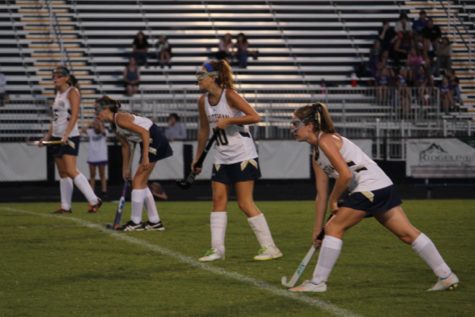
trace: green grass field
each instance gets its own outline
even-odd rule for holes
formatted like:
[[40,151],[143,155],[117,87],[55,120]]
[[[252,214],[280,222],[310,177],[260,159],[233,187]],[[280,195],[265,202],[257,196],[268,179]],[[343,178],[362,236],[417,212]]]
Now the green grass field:
[[[98,214],[86,214],[86,204],[73,203],[73,215],[57,216],[48,213],[58,205],[51,203],[17,204],[0,204],[0,299],[0,316],[243,316],[475,316],[475,200],[408,200],[403,205],[413,223],[433,240],[448,263],[459,276],[462,282],[456,291],[432,293],[425,292],[436,280],[432,272],[409,247],[400,242],[373,219],[365,220],[346,235],[342,254],[330,278],[328,292],[316,295],[294,295],[281,287],[280,280],[283,275],[290,277],[308,249],[313,219],[313,202],[257,202],[265,213],[276,241],[285,256],[275,261],[257,262],[252,260],[258,249],[258,244],[243,214],[237,210],[235,202],[230,202],[226,260],[203,265],[196,261],[209,247],[209,202],[159,202],[158,208],[167,230],[163,232],[117,233],[103,229],[103,224],[112,221],[116,205],[107,202]],[[304,273],[304,278],[310,277],[315,264],[315,259]],[[128,204],[124,218],[128,219]]]

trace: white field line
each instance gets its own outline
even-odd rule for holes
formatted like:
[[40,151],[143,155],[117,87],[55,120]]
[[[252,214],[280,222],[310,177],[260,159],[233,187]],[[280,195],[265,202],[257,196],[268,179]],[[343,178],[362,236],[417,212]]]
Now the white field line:
[[110,230],[101,225],[80,219],[68,216],[62,216],[39,213],[31,211],[7,207],[0,207],[0,209],[7,211],[35,216],[65,220],[70,221],[87,228],[98,230],[118,240],[121,240],[172,258],[176,260],[192,267],[244,283],[252,285],[256,288],[267,292],[277,296],[297,301],[322,310],[335,316],[348,317],[358,317],[359,315],[330,303],[330,302],[296,293],[274,286],[264,281],[235,272],[226,270],[222,268],[200,262],[193,258],[172,250],[151,243],[145,240],[139,239],[120,232]]

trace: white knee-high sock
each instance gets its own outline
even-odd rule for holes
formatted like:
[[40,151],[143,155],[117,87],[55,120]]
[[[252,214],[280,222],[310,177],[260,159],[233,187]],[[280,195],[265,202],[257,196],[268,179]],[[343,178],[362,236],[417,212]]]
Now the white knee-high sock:
[[316,284],[327,281],[332,270],[340,254],[342,248],[343,242],[341,239],[335,237],[329,236],[325,236],[322,242],[321,248],[318,259],[316,267],[313,274],[312,282]]
[[149,222],[153,223],[157,223],[161,220],[160,219],[156,206],[153,195],[148,186],[145,190],[145,207],[148,213],[148,216]]
[[429,265],[437,277],[442,278],[447,278],[451,274],[451,270],[445,262],[432,241],[425,234],[421,233],[414,241],[412,245],[413,250]]
[[64,178],[60,178],[60,182],[59,180],[60,186],[61,206],[62,209],[67,210],[71,209],[72,197],[74,187],[72,178],[66,177]]
[[90,184],[85,176],[81,173],[79,173],[74,179],[74,184],[76,185],[86,198],[88,200],[89,204],[94,205],[98,203],[98,198],[95,194],[90,185]]
[[261,246],[262,247],[266,247],[275,246],[270,230],[265,217],[262,213],[257,216],[251,217],[247,219],[250,226],[254,232],[258,241]]
[[224,254],[225,252],[225,238],[227,223],[227,211],[213,211],[210,215],[211,239],[211,247],[217,250],[219,253]]
[[142,217],[142,213],[145,199],[146,195],[146,190],[144,189],[133,189],[131,193],[131,203],[132,207],[131,214],[131,220],[136,224],[137,224],[141,223]]

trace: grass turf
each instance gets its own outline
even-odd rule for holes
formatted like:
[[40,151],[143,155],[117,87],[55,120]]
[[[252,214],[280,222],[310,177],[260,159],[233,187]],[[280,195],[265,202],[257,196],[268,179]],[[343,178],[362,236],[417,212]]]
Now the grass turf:
[[[44,217],[16,212],[22,210],[47,215],[57,205],[46,203],[30,204],[0,204],[0,299],[0,316],[128,316],[133,315],[152,316],[312,316],[329,314],[309,305],[276,295],[247,283],[205,271],[170,257],[116,238],[95,228],[89,228],[63,218],[79,218],[91,223],[102,224],[112,221],[116,204],[106,203],[98,214],[87,214],[85,204],[75,202],[73,215]],[[367,219],[347,233],[342,253],[330,279],[328,293],[302,296],[320,299],[358,315],[367,316],[475,316],[475,277],[474,226],[475,200],[414,200],[405,202],[403,206],[414,225],[427,234],[434,242],[448,263],[459,276],[462,282],[456,291],[432,293],[424,292],[436,281],[433,273],[409,247],[401,243],[373,219]],[[265,212],[276,242],[283,252],[285,257],[274,261],[258,262],[251,260],[259,248],[243,214],[238,211],[234,202],[230,202],[226,247],[226,260],[212,263],[214,267],[241,274],[280,287],[280,278],[284,275],[290,277],[308,249],[313,220],[313,202],[258,202],[258,206]],[[158,207],[167,230],[163,232],[136,232],[122,234],[197,259],[209,248],[209,202],[159,202]],[[310,277],[314,267],[315,259],[305,271],[304,278]]]

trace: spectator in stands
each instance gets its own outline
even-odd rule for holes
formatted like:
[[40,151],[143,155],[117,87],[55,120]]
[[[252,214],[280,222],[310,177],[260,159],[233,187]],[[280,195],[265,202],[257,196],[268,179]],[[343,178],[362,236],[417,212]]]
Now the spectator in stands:
[[149,45],[147,38],[142,31],[139,31],[134,38],[133,43],[133,49],[132,56],[136,61],[139,66],[143,66],[144,64],[147,68],[148,53],[148,49]]
[[0,107],[3,106],[4,106],[5,101],[7,98],[6,92],[6,88],[7,82],[6,77],[0,70]]
[[219,42],[218,51],[216,54],[216,59],[220,60],[225,59],[230,63],[231,63],[234,57],[234,47],[232,39],[232,35],[230,33],[226,33],[221,39]]
[[395,29],[396,33],[401,33],[412,32],[412,24],[408,17],[406,13],[401,13],[397,22],[396,21]]
[[130,58],[128,64],[124,70],[123,74],[124,84],[125,82],[126,93],[128,96],[132,96],[139,91],[140,79],[140,75],[139,68],[134,58]]
[[423,29],[427,26],[427,15],[425,10],[420,10],[419,13],[419,18],[413,22],[412,27],[413,32],[417,34],[421,34]]
[[388,51],[392,49],[393,45],[393,42],[397,39],[395,38],[396,34],[394,28],[391,26],[388,20],[384,20],[383,22],[383,26],[381,28],[378,32],[378,37],[381,42],[381,48],[383,51],[386,50]]
[[239,68],[246,68],[248,63],[247,61],[250,54],[254,59],[258,59],[258,51],[256,50],[250,50],[249,48],[249,44],[246,36],[244,33],[240,33],[237,35],[235,47],[236,49],[236,55],[238,63]]
[[448,78],[450,86],[453,96],[453,101],[461,105],[463,105],[463,100],[461,95],[461,91],[459,78],[455,75],[455,70],[451,69],[449,69],[445,71],[446,75]]
[[416,73],[419,69],[419,67],[425,63],[424,60],[423,56],[421,56],[415,47],[411,47],[409,52],[407,56],[406,62],[406,66],[409,68],[410,72],[409,76],[411,79],[414,78]]
[[89,170],[90,176],[89,181],[93,190],[95,189],[96,169],[98,170],[101,184],[101,196],[103,200],[107,198],[107,182],[105,170],[107,166],[108,162],[107,133],[103,123],[96,118],[88,127],[84,127],[81,132],[87,135],[89,140],[88,155],[87,161],[89,166]]
[[407,57],[409,51],[412,46],[411,43],[411,33],[409,32],[400,32],[397,34],[397,38],[394,43],[393,50],[393,56],[392,56],[396,67],[399,67]]
[[453,92],[451,89],[450,84],[450,80],[448,76],[444,76],[439,86],[440,96],[441,105],[442,111],[446,112],[444,113],[449,113],[449,112],[453,106]]
[[369,60],[367,68],[367,70],[373,77],[375,76],[377,71],[377,67],[379,63],[381,52],[381,42],[378,37],[374,42],[369,54]]
[[451,44],[448,38],[449,37],[442,37],[442,38],[438,44],[435,54],[436,56],[435,67],[434,72],[435,76],[439,76],[441,70],[446,70],[451,69]]
[[389,87],[391,83],[391,79],[395,76],[394,75],[391,68],[383,63],[378,63],[378,69],[376,73],[375,79],[376,87],[377,85],[376,92],[377,102],[383,105],[387,104],[389,100]]
[[[312,165],[316,180],[316,197],[314,211],[315,219],[311,224],[311,239],[315,245],[320,247],[319,257],[312,278],[289,290],[295,292],[326,292],[329,277],[342,249],[344,236],[348,230],[366,218],[373,217],[390,232],[412,248],[415,252],[434,272],[439,279],[428,291],[438,291],[447,290],[459,283],[459,279],[445,262],[433,242],[424,234],[411,224],[401,206],[401,200],[394,184],[381,168],[372,160],[355,144],[335,131],[334,124],[326,105],[321,102],[300,107],[294,111],[291,123],[293,136],[297,141],[309,143],[313,147]],[[324,219],[328,209],[331,213],[331,219],[325,224]],[[330,178],[335,180],[330,193],[329,189]],[[319,235],[324,229],[325,235]],[[371,239],[378,239],[375,234]]]
[[157,55],[160,65],[161,69],[162,68],[167,64],[170,69],[172,65],[170,62],[172,55],[172,47],[168,40],[168,38],[164,35],[160,35],[159,39],[157,43]]
[[180,121],[180,117],[175,113],[170,113],[170,114],[167,119],[167,123],[168,125],[166,129],[165,130],[165,135],[169,141],[181,140],[185,140],[186,138],[186,128],[184,124]]
[[406,115],[411,110],[412,93],[409,83],[409,70],[404,67],[399,69],[395,84],[397,88],[399,104],[401,112]]
[[429,105],[430,98],[432,90],[433,82],[432,77],[428,69],[425,65],[421,64],[414,70],[413,79],[413,83],[414,87],[417,87],[417,96],[420,104],[425,105]]
[[435,50],[437,46],[437,44],[440,39],[442,35],[441,31],[439,26],[435,25],[434,24],[432,18],[429,17],[427,21],[427,25],[426,26],[422,31],[422,35],[424,39],[424,48],[428,55],[431,60],[431,62],[435,55]]
[[53,213],[61,214],[72,212],[71,206],[73,189],[73,184],[77,186],[89,202],[88,212],[92,213],[96,213],[103,202],[96,196],[87,179],[77,168],[76,160],[79,150],[80,134],[78,128],[78,124],[80,109],[80,92],[75,86],[76,79],[65,66],[59,66],[54,69],[53,74],[54,85],[57,92],[52,108],[54,116],[48,132],[42,140],[59,140],[63,143],[54,145],[48,147],[48,151],[50,156],[54,157],[60,179],[61,207]]

